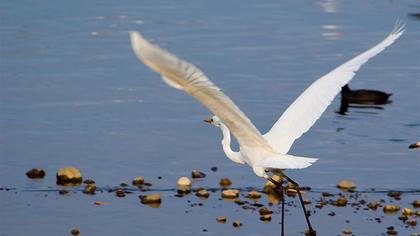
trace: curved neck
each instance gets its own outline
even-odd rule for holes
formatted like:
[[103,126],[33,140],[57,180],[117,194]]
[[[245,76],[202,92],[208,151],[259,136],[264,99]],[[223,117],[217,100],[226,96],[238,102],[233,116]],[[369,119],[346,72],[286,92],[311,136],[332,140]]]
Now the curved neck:
[[244,164],[244,162],[240,153],[241,152],[234,152],[231,148],[230,146],[231,140],[230,132],[226,125],[225,126],[222,122],[220,125],[220,129],[221,129],[223,134],[223,138],[221,142],[222,144],[223,149],[227,157],[231,160],[237,163]]

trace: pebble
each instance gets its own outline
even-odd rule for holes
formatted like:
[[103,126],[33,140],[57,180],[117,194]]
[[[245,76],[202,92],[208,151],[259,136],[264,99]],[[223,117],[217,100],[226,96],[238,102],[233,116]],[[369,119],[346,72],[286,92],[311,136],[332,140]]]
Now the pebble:
[[312,203],[311,202],[309,199],[304,199],[303,201],[304,205],[308,205]]
[[107,202],[99,201],[95,201],[94,204],[97,205],[107,205],[108,203]]
[[259,213],[261,216],[266,215],[270,215],[274,212],[264,207],[263,207],[259,209]]
[[125,197],[125,191],[122,189],[117,189],[116,192],[115,191],[117,197]]
[[347,235],[352,234],[352,231],[349,229],[344,229],[342,232],[342,233]]
[[143,185],[144,181],[144,178],[140,176],[135,177],[132,181],[132,185],[136,186],[140,186]]
[[83,192],[83,193],[87,194],[91,194],[91,195],[95,194],[96,189],[96,185],[94,184],[87,184],[84,189]]
[[221,178],[219,182],[219,185],[222,187],[226,187],[232,185],[232,183],[230,179],[226,178]]
[[201,189],[196,192],[196,196],[204,198],[208,198],[210,194],[209,193],[208,191],[204,189]]
[[413,227],[417,225],[417,221],[413,219],[414,220],[410,220],[406,222],[407,225],[412,226],[413,226]]
[[211,166],[211,171],[216,172],[218,169],[218,167],[214,166],[212,168]]
[[226,189],[228,190],[223,190],[221,195],[223,199],[224,198],[237,198],[239,196],[239,192],[241,191],[234,189]]
[[75,228],[71,230],[71,234],[74,235],[79,235],[80,233],[79,229]]
[[330,197],[335,195],[327,192],[322,192],[322,196],[325,197]]
[[227,219],[226,216],[220,216],[216,218],[216,221],[220,223],[226,223]]
[[416,214],[415,212],[416,216],[420,216],[420,210],[418,210],[417,212],[416,210]]
[[206,174],[202,172],[197,170],[193,170],[191,174],[191,177],[194,178],[202,178],[206,177]]
[[373,210],[377,210],[377,209],[380,205],[380,203],[378,202],[369,202],[371,203],[367,203],[369,204],[367,205],[369,209]]
[[261,221],[266,222],[270,222],[272,217],[270,216],[272,215],[262,215],[260,218]]
[[420,200],[414,200],[412,203],[413,207],[416,208],[420,208]]
[[141,201],[142,204],[160,203],[161,203],[161,198],[160,194],[151,194],[149,195],[140,195],[139,197]]
[[253,199],[257,199],[261,198],[261,194],[259,192],[255,191],[252,191],[248,192],[248,193],[246,197],[247,198]]
[[187,177],[180,177],[177,182],[177,185],[180,186],[191,186],[191,180]]
[[61,185],[72,184],[78,184],[82,183],[82,177],[80,172],[77,168],[73,167],[69,166],[71,167],[64,167],[59,169],[56,175],[57,180],[57,184]]
[[396,212],[400,210],[400,207],[399,206],[390,204],[391,205],[386,205],[383,207],[383,211],[386,213],[392,213]]
[[412,209],[408,208],[403,208],[402,210],[402,214],[405,216],[409,216],[414,215],[414,211]]
[[354,182],[346,180],[343,180],[339,182],[337,186],[338,188],[343,189],[354,189],[356,188],[356,184]]
[[342,197],[341,197],[336,200],[332,202],[332,205],[340,207],[343,207],[347,205],[348,201],[343,195]]
[[237,221],[233,221],[232,225],[236,228],[243,226],[242,225],[242,223],[240,221],[236,220]]
[[45,171],[41,169],[33,168],[35,169],[32,169],[26,172],[27,177],[33,179],[37,179],[44,178],[45,176]]

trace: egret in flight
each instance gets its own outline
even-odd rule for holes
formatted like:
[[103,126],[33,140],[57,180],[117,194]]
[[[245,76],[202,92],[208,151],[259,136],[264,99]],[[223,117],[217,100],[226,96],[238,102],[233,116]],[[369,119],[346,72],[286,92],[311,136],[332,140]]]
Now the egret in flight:
[[[316,158],[301,157],[287,154],[295,140],[303,135],[320,117],[334,98],[341,90],[354,76],[356,71],[371,58],[378,54],[400,37],[405,30],[405,25],[398,23],[389,35],[382,41],[373,47],[336,68],[311,84],[286,110],[268,132],[263,135],[259,131],[243,112],[237,107],[231,99],[227,96],[199,69],[192,64],[183,60],[151,43],[136,31],[130,31],[131,45],[137,57],[146,65],[159,74],[166,83],[170,86],[183,91],[192,96],[200,102],[215,115],[206,121],[220,128],[223,135],[222,144],[223,150],[228,158],[236,163],[249,165],[257,176],[262,177],[276,184],[282,195],[283,192],[282,184],[271,178],[270,174],[279,174],[285,179],[297,187],[301,204],[304,211],[310,235],[316,234],[311,225],[304,207],[298,184],[283,173],[284,169],[298,169],[305,168],[316,162]],[[231,138],[231,132],[240,145],[239,151],[233,151],[230,146]],[[284,201],[282,196],[282,235],[284,235],[283,217],[284,213]]]

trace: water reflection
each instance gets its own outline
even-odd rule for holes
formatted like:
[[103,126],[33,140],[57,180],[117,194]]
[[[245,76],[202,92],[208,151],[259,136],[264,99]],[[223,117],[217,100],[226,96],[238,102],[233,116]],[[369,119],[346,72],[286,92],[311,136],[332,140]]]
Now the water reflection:
[[341,38],[341,32],[338,31],[338,30],[340,27],[336,25],[330,24],[326,24],[328,25],[322,25],[321,28],[326,31],[321,33],[322,36],[329,40],[336,40]]
[[323,8],[324,12],[329,13],[334,13],[338,12],[338,3],[334,0],[326,0],[328,1],[324,1],[317,3]]

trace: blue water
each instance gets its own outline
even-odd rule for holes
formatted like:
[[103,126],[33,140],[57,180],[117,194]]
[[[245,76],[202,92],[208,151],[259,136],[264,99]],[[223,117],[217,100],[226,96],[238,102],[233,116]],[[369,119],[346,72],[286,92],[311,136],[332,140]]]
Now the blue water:
[[[218,178],[230,177],[237,188],[253,187],[261,188],[263,181],[254,175],[248,167],[236,165],[225,158],[220,145],[220,130],[203,124],[202,119],[212,115],[191,97],[166,86],[154,72],[138,62],[131,49],[126,30],[138,30],[149,39],[201,68],[225,93],[229,95],[264,134],[286,108],[312,82],[332,69],[379,42],[391,31],[397,19],[405,20],[408,30],[396,43],[362,67],[350,84],[351,88],[377,89],[392,93],[391,102],[383,110],[350,108],[346,116],[338,115],[339,95],[312,129],[295,143],[290,154],[320,158],[316,164],[304,170],[287,172],[296,181],[320,191],[336,191],[335,186],[342,178],[355,181],[359,189],[411,190],[420,189],[420,154],[407,146],[420,140],[420,47],[419,22],[408,14],[420,12],[419,3],[415,1],[263,1],[131,1],[0,1],[0,187],[15,187],[15,191],[0,191],[0,235],[24,235],[34,231],[38,235],[66,235],[74,227],[79,227],[84,235],[179,235],[213,234],[278,235],[278,218],[269,224],[260,223],[256,213],[248,214],[227,203],[219,202],[215,196],[205,202],[208,207],[194,208],[186,215],[187,200],[174,198],[170,192],[162,192],[164,204],[157,210],[138,204],[137,193],[124,199],[117,199],[110,194],[60,196],[54,191],[45,193],[44,189],[55,188],[55,173],[59,167],[73,165],[80,169],[85,178],[93,178],[100,187],[112,187],[141,174],[159,189],[174,188],[178,177],[190,174],[192,169],[200,169],[209,175],[197,185],[217,188]],[[350,227],[356,235],[379,235],[388,225],[360,219],[344,208],[343,218],[338,217],[337,228],[328,227],[331,217],[327,216],[328,210],[312,218],[317,229],[323,235],[338,235],[344,227]],[[296,234],[305,228],[299,209],[290,209],[288,232]],[[221,225],[213,219],[220,213],[245,221],[239,231],[228,225]],[[30,181],[23,173],[34,167],[46,169],[47,177],[40,181]],[[402,232],[413,233],[415,229],[405,227],[395,216],[386,218],[389,224],[400,224]],[[94,206],[91,202],[102,199],[112,204],[103,207]],[[405,207],[418,194],[403,196]],[[344,217],[357,219],[346,225]],[[220,169],[213,174],[210,170],[213,165]]]

